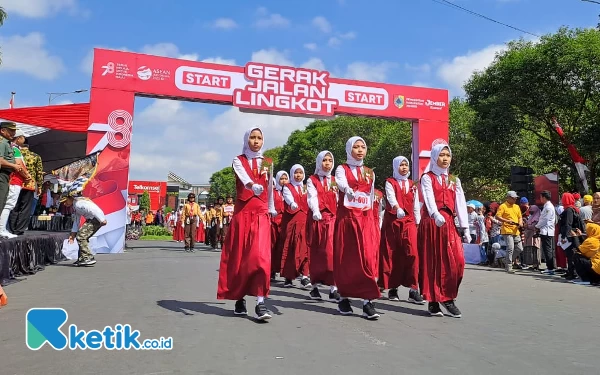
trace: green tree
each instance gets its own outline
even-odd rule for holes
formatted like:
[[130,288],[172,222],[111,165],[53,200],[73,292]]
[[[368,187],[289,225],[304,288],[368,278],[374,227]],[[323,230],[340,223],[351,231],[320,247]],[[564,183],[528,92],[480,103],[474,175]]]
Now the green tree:
[[235,177],[234,172],[232,167],[227,167],[223,169],[212,174],[209,181],[211,185],[209,193],[210,198],[215,199],[219,197],[225,197],[228,195],[235,197],[236,190],[235,181]]
[[543,160],[542,167],[534,168],[538,174],[558,170],[561,175],[561,182],[581,190],[581,186],[575,186],[576,178],[563,178],[575,176],[575,168],[565,147],[554,128],[553,117],[561,124],[566,136],[589,162],[591,173],[592,188],[598,190],[596,179],[600,166],[597,146],[600,142],[600,62],[600,31],[593,29],[574,29],[562,28],[556,33],[543,36],[539,42],[521,40],[510,42],[505,51],[497,55],[493,63],[486,70],[474,74],[465,86],[467,102],[475,112],[472,135],[488,147],[495,149],[499,156],[503,150],[506,160],[525,148],[530,159]]
[[[8,18],[8,15],[3,7],[0,6],[0,26],[2,26],[7,18]],[[0,65],[2,62],[1,57],[2,55],[0,51],[0,53]]]
[[272,159],[274,169],[276,169],[278,165],[282,148],[281,146],[273,148],[272,148],[262,153],[264,157]]
[[145,211],[143,212],[148,213],[150,210],[150,197],[148,192],[146,191],[145,190],[141,197],[139,202],[140,210],[141,211]]

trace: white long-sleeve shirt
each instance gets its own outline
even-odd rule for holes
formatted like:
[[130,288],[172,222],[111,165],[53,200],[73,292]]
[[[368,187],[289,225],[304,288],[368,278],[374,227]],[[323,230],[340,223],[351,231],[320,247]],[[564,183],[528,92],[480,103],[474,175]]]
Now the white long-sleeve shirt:
[[[254,181],[248,174],[242,163],[238,157],[233,158],[232,166],[235,173],[247,190],[252,190],[251,186],[248,187],[249,184],[254,184]],[[248,159],[248,162],[251,168],[252,166],[252,161],[256,159],[256,165],[258,170],[260,171],[262,164],[263,158],[256,158],[254,159]],[[275,210],[274,202],[268,201],[268,208],[270,212],[274,212]]]
[[[456,194],[455,205],[455,210],[460,228],[469,228],[468,215],[466,205],[466,201],[460,180],[455,176],[455,190]],[[421,180],[421,188],[427,210],[432,218],[438,212],[438,209],[436,204],[431,180],[429,174],[424,174]],[[439,184],[442,184],[442,180],[441,176],[436,176]],[[447,183],[450,183],[448,176],[446,176]]]
[[74,217],[72,230],[73,234],[78,232],[81,219],[81,217],[85,217],[86,220],[90,220],[95,219],[103,223],[106,219],[104,213],[100,208],[100,207],[90,200],[83,198],[75,198],[73,203],[74,213]]
[[[387,202],[389,203],[391,207],[399,206],[396,198],[394,186],[387,180],[385,184],[386,198]],[[419,194],[415,192],[414,197],[414,204],[412,208],[415,219],[416,224],[419,224],[421,219],[420,210],[421,207],[419,199]],[[411,188],[408,181],[399,181],[400,187],[406,191]],[[400,207],[406,210],[411,209],[408,207]]]
[[[290,189],[294,189],[298,192],[299,187],[301,191],[302,190],[302,186],[293,186],[292,184],[288,184],[282,189],[284,202],[291,206],[295,201],[294,197],[291,192]],[[301,195],[302,193],[297,193]]]
[[555,235],[556,211],[553,205],[549,200],[544,205],[541,212],[540,217],[536,226],[540,231],[540,235],[553,236]]
[[[317,190],[314,184],[310,178],[307,181],[307,194],[308,206],[313,213],[320,212],[319,206],[319,202]],[[327,184],[331,187],[332,176],[327,177],[319,176],[320,181],[322,184],[325,177],[327,180]],[[338,197],[336,193],[336,202]]]

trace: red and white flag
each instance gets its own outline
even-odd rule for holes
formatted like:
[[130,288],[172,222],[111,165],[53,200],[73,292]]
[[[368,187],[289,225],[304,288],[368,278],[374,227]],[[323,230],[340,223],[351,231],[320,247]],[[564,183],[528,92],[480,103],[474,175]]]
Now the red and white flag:
[[15,93],[11,94],[11,98],[9,104],[9,108],[12,109],[14,108],[14,94]]
[[585,173],[589,171],[588,167],[584,164],[587,162],[578,152],[574,145],[568,141],[561,127],[556,118],[553,118],[553,125],[555,130],[561,139],[561,140],[566,147],[576,168],[578,175],[583,186],[586,192],[589,190],[587,179]]

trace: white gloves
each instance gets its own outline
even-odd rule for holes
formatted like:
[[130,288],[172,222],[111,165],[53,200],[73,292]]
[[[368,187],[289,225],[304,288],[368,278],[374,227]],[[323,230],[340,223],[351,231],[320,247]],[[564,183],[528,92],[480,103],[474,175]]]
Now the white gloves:
[[438,212],[436,212],[433,216],[434,220],[437,227],[442,227],[446,222],[444,217],[443,216],[443,215]]
[[404,218],[406,214],[404,210],[400,208],[398,208],[397,211],[397,218],[400,219]]
[[298,204],[295,202],[293,202],[290,206],[291,209],[294,210],[298,209]]
[[351,188],[347,188],[345,194],[347,195],[348,199],[353,199],[355,197],[354,192]]
[[264,187],[262,185],[258,184],[253,184],[252,186],[252,190],[255,195],[257,196],[262,194],[264,190]]
[[315,212],[317,213],[313,213],[313,220],[318,221],[322,220],[322,216],[320,212]]
[[274,211],[269,211],[270,216],[273,218],[277,216],[278,214],[278,212],[273,210]]
[[471,243],[471,239],[472,239],[470,234],[467,230],[467,232],[465,232],[464,237],[463,237],[465,241],[465,243]]

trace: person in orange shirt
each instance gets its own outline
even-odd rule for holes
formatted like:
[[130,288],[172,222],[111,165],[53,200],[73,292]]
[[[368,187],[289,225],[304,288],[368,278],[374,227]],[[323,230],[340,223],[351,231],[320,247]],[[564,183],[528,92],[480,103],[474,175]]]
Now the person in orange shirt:
[[196,232],[201,213],[199,205],[195,201],[195,194],[191,192],[188,196],[188,202],[184,206],[181,217],[181,221],[184,228],[184,248],[186,252],[194,252],[195,241],[196,237]]

